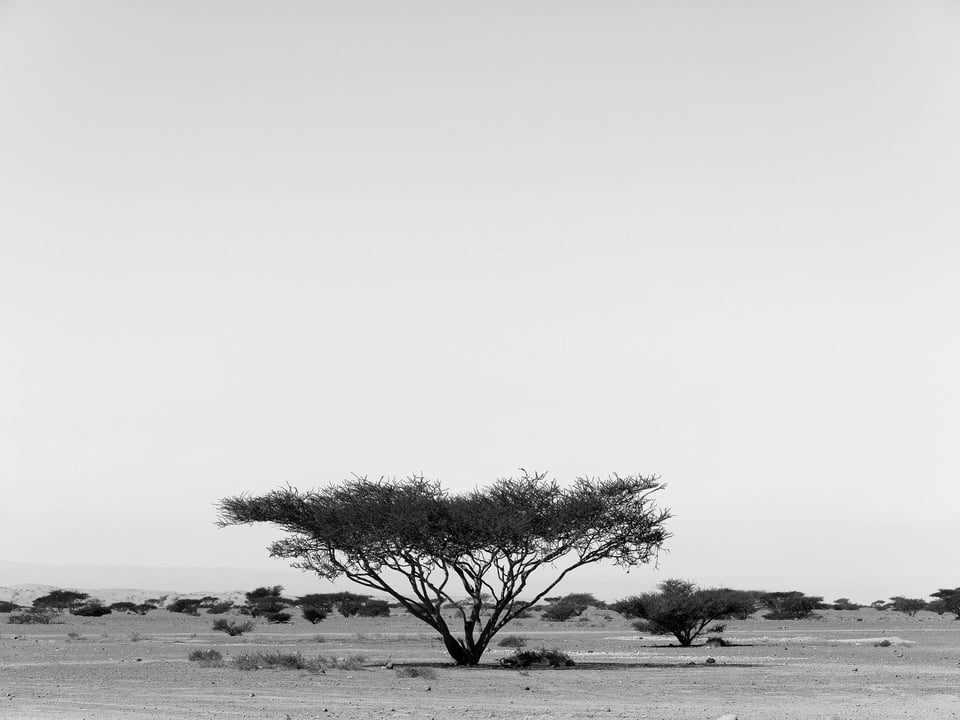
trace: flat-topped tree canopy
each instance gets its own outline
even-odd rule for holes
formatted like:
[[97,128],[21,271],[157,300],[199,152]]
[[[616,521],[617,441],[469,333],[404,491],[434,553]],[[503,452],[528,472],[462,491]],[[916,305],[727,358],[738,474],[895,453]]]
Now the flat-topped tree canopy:
[[[257,497],[243,495],[224,499],[219,503],[220,526],[264,522],[276,524],[289,534],[270,546],[271,555],[295,560],[294,566],[332,580],[342,576],[365,587],[385,592],[440,633],[450,654],[458,664],[476,664],[493,636],[507,623],[549,593],[565,576],[577,568],[606,559],[626,568],[653,561],[669,534],[664,528],[670,510],[658,508],[652,496],[664,487],[657,476],[611,476],[605,479],[579,478],[565,488],[540,473],[524,473],[520,477],[501,479],[489,486],[461,494],[448,493],[439,483],[416,475],[403,480],[355,478],[303,493],[289,486]],[[463,626],[462,638],[454,636],[440,608],[455,603]],[[465,591],[470,601],[458,603]]]

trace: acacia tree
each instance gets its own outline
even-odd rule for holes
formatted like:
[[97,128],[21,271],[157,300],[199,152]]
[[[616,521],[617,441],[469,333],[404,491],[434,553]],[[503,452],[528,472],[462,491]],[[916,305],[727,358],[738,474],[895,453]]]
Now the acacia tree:
[[960,620],[960,587],[952,589],[939,589],[937,592],[931,593],[931,597],[938,598],[930,604],[932,609],[941,614],[944,612],[950,612],[956,615],[956,619]]
[[[440,633],[448,652],[458,665],[476,665],[496,632],[547,594],[573,570],[605,559],[627,568],[653,560],[669,535],[663,526],[671,513],[657,507],[651,496],[663,487],[656,477],[633,476],[578,480],[564,488],[541,473],[523,473],[522,477],[497,480],[492,486],[454,495],[419,475],[400,481],[357,478],[304,493],[289,486],[258,497],[235,496],[219,502],[220,526],[266,522],[278,526],[290,534],[269,547],[272,556],[296,560],[292,565],[331,580],[341,577],[391,596],[413,615]],[[453,604],[463,631],[458,638],[440,609]],[[465,593],[468,602],[455,601]]]
[[642,618],[634,627],[658,635],[674,634],[682,648],[688,646],[715,621],[737,616],[749,616],[756,608],[756,593],[725,588],[699,588],[693,582],[677,579],[668,579],[659,584],[659,592],[650,592],[624,599],[610,605],[611,609],[630,617]]
[[895,596],[890,598],[892,605],[892,609],[897,612],[901,612],[911,617],[915,616],[919,611],[924,610],[927,606],[927,602],[920,598],[908,598],[901,596]]

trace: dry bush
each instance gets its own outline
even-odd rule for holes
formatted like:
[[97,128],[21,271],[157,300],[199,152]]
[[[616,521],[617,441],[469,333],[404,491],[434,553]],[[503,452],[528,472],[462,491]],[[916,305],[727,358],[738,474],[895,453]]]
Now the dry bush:
[[200,667],[219,667],[223,665],[223,658],[221,653],[214,649],[201,650],[197,649],[192,651],[188,656],[188,660],[192,662],[197,662]]
[[434,668],[414,666],[409,666],[407,667],[398,667],[395,671],[397,676],[403,678],[421,678],[433,680],[437,678],[437,674]]
[[216,631],[221,631],[226,633],[231,637],[241,635],[254,629],[255,625],[252,621],[229,621],[225,619],[218,619],[213,622],[212,629]]
[[55,623],[59,624],[61,621],[54,620],[55,615],[51,610],[29,609],[18,613],[11,614],[7,620],[8,624],[51,624]]
[[524,650],[518,648],[511,656],[501,659],[501,664],[508,667],[521,667],[525,668],[537,665],[547,665],[551,667],[574,666],[575,664],[568,654],[558,649],[549,649],[545,648]]

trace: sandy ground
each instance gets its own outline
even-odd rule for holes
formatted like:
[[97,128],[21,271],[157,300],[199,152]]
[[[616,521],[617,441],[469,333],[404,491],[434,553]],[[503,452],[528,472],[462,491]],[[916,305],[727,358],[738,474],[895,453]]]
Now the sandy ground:
[[[820,621],[729,621],[726,635],[737,647],[670,647],[666,638],[641,637],[617,614],[591,610],[587,619],[556,624],[533,619],[517,621],[500,635],[523,635],[531,645],[562,648],[578,662],[576,668],[520,670],[500,668],[496,661],[510,650],[492,647],[480,668],[453,668],[431,630],[404,613],[386,619],[346,619],[332,616],[315,627],[298,617],[289,627],[259,623],[253,632],[235,639],[210,630],[214,616],[189,617],[158,610],[144,616],[112,615],[97,619],[63,616],[63,624],[32,626],[0,624],[0,718],[268,718],[298,720],[313,718],[502,718],[506,719],[579,718],[714,719],[726,714],[767,720],[810,718],[862,720],[874,718],[960,719],[960,622],[926,612],[913,619],[890,611],[826,612]],[[308,657],[364,655],[364,668],[315,674],[301,670],[242,671],[229,666],[204,668],[186,660],[191,649],[218,648],[228,660],[250,650],[293,651]],[[386,662],[432,667],[435,678],[407,678],[383,667]],[[883,638],[893,643],[887,647],[874,646]]]

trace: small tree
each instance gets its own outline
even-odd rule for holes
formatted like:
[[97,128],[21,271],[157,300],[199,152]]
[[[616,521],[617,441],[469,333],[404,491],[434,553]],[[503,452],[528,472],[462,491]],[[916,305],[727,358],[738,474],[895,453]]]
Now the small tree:
[[71,607],[69,612],[74,615],[84,617],[98,617],[113,613],[111,609],[98,600],[91,600]]
[[[220,502],[221,526],[262,522],[274,523],[290,534],[270,547],[273,556],[296,560],[296,566],[331,580],[343,576],[362,586],[390,595],[414,616],[436,629],[456,664],[476,665],[495,634],[518,614],[541,599],[574,569],[606,559],[627,568],[651,561],[668,535],[664,527],[670,512],[656,508],[651,496],[663,487],[656,478],[614,476],[607,480],[578,479],[570,488],[562,488],[541,473],[497,481],[492,487],[452,496],[435,483],[416,476],[403,481],[370,481],[363,477],[304,493],[288,487],[259,497],[229,497]],[[472,600],[467,606],[457,606],[463,634],[457,637],[442,612],[443,605],[454,602],[457,586]],[[552,568],[556,571],[524,601],[518,599],[540,576],[536,571]],[[485,609],[482,595],[491,596]]]
[[688,581],[671,578],[659,584],[659,592],[646,593],[619,601],[609,606],[614,610],[628,617],[642,618],[634,627],[659,635],[673,634],[682,647],[687,647],[715,621],[732,617],[755,607],[755,601],[751,593],[723,588],[703,589]]
[[542,614],[542,619],[557,622],[563,622],[574,617],[578,617],[584,613],[589,606],[599,604],[594,597],[588,594],[571,594],[566,596],[547,599],[551,603]]
[[891,609],[897,612],[903,613],[910,617],[915,616],[917,612],[926,608],[927,604],[925,600],[917,598],[908,598],[901,596],[895,596],[891,598]]
[[166,609],[170,612],[175,613],[191,615],[195,616],[199,614],[200,599],[190,598],[180,598],[169,604]]
[[816,617],[813,611],[822,605],[823,597],[817,596],[807,596],[798,591],[788,591],[784,592],[774,592],[764,593],[759,600],[770,610],[762,616],[766,619],[775,620],[804,619],[810,617]]
[[852,602],[847,598],[839,598],[833,602],[833,609],[841,611],[853,611],[861,609],[861,605]]
[[45,595],[37,598],[33,601],[32,605],[34,609],[43,610],[53,610],[61,612],[79,604],[89,598],[89,594],[81,592],[68,590],[55,590]]
[[274,616],[282,612],[289,619],[290,615],[282,611],[294,604],[294,601],[282,596],[283,587],[278,585],[271,587],[260,587],[245,594],[250,613],[254,617],[264,617],[275,623]]

